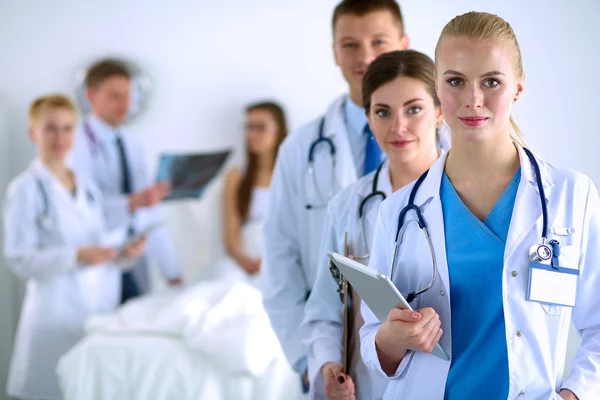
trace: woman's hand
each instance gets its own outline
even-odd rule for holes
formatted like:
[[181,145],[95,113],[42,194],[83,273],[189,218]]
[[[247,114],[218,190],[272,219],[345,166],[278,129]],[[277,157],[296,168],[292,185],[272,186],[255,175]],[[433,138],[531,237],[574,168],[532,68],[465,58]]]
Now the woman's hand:
[[432,308],[424,308],[418,311],[395,309],[391,310],[386,321],[381,326],[376,335],[375,341],[378,354],[383,369],[389,376],[393,375],[399,364],[409,350],[419,351],[429,353],[433,350],[443,333],[439,316]]
[[342,365],[335,362],[326,362],[321,369],[321,374],[324,380],[327,398],[330,400],[355,400],[355,389],[353,381],[351,377],[343,373],[342,369]]
[[261,260],[259,259],[252,259],[248,257],[242,257],[238,262],[243,269],[248,273],[251,274],[255,274],[259,272],[260,268]]
[[139,257],[144,253],[146,244],[146,239],[144,235],[138,239],[126,245],[123,250],[123,256],[127,258],[135,258]]
[[562,389],[559,394],[560,397],[565,400],[579,400],[577,396],[572,392],[571,391],[566,389]]
[[112,248],[100,247],[82,247],[77,250],[77,261],[80,263],[90,265],[97,265],[102,264],[108,261],[117,256],[117,250]]

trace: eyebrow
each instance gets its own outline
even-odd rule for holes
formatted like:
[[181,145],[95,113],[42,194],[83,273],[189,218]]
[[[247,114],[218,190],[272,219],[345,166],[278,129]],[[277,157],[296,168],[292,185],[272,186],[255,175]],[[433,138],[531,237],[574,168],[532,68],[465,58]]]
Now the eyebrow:
[[[340,42],[347,41],[352,41],[359,40],[355,37],[351,36],[346,35],[348,36],[344,36],[339,39]],[[372,36],[375,38],[386,38],[390,36],[389,34],[385,33],[379,33]]]
[[[495,76],[505,76],[505,74],[499,71],[491,71],[481,75],[480,77],[483,78]],[[454,75],[464,77],[465,75],[459,72],[452,70],[446,70],[443,75]]]
[[[414,102],[419,101],[423,101],[423,100],[419,98],[415,98],[404,103],[403,106],[403,107],[408,105]],[[391,108],[389,105],[382,103],[377,103],[372,106],[374,107],[382,107]]]

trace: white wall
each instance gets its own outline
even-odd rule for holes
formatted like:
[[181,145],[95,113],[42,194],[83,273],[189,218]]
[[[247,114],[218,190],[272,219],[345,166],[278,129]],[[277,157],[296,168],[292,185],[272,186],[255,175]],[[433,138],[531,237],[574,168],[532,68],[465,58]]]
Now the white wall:
[[[0,187],[4,189],[7,179],[25,168],[34,153],[25,133],[27,104],[35,95],[58,90],[73,94],[74,74],[91,60],[107,55],[126,55],[144,66],[152,79],[154,92],[149,109],[132,127],[146,141],[148,164],[154,169],[159,151],[210,150],[239,145],[242,137],[243,107],[245,103],[266,97],[281,101],[287,109],[291,127],[295,127],[322,111],[332,98],[346,89],[331,56],[330,19],[335,0],[176,1],[95,1],[56,0],[52,2],[5,0],[0,3],[0,97],[5,97],[6,129],[0,128],[2,149]],[[600,91],[600,54],[597,49],[600,33],[597,22],[600,6],[598,0],[453,0],[408,0],[401,2],[413,47],[432,56],[437,38],[444,24],[456,15],[473,9],[498,13],[514,26],[522,48],[527,77],[525,95],[516,108],[516,117],[522,129],[539,152],[554,163],[581,170],[600,184],[596,153],[600,143],[594,118],[600,109],[597,96]],[[219,204],[221,184],[219,179],[202,200],[168,207],[169,222],[187,275],[193,276],[219,254],[221,233]],[[20,291],[2,266],[0,287],[0,390],[3,385],[5,368]]]

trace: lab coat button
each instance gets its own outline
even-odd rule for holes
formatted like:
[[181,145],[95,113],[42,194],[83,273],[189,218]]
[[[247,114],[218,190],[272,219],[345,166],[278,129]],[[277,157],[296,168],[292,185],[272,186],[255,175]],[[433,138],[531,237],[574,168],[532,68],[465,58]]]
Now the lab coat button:
[[525,394],[527,394],[523,391],[522,390],[519,394],[520,399],[521,398],[525,397]]
[[523,336],[523,332],[519,330],[518,332],[517,330],[517,335],[518,337],[522,337]]
[[445,296],[446,292],[445,294],[445,290],[440,290],[440,294],[441,296]]
[[519,274],[515,271],[512,271],[511,275],[513,276],[511,277],[515,277]]

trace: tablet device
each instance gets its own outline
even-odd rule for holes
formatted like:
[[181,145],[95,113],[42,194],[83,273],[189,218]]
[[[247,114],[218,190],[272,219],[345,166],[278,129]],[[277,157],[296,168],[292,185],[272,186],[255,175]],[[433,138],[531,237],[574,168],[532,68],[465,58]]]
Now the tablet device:
[[[387,276],[371,268],[365,266],[355,261],[340,254],[329,251],[328,255],[330,259],[336,266],[379,320],[382,323],[386,321],[392,308],[396,308],[412,310],[410,305]],[[438,343],[430,353],[444,360],[449,360],[448,356]]]
[[143,229],[141,232],[137,232],[132,236],[127,239],[124,244],[120,247],[120,251],[123,252],[127,246],[133,243],[134,243],[144,237],[146,237],[156,229],[164,225],[164,223],[162,222],[159,222],[152,224]]

